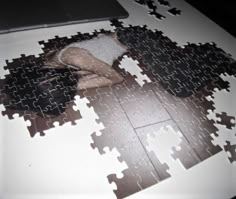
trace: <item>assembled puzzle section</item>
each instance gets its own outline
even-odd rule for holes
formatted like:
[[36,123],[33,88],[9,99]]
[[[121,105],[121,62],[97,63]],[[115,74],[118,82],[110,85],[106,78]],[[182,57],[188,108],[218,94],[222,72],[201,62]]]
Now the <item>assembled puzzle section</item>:
[[[172,173],[169,172],[169,170],[177,170],[173,168],[180,167],[184,169],[188,169],[196,165],[201,161],[199,157],[194,150],[189,144],[187,140],[183,134],[182,134],[177,125],[172,119],[167,121],[158,123],[136,129],[136,133],[137,133],[140,139],[146,148],[148,154],[154,165],[157,165],[155,159],[157,158],[161,161],[166,163],[168,166],[168,172],[172,177]],[[154,139],[154,149],[150,146],[150,142],[153,137]],[[177,158],[181,164],[180,165],[176,162]],[[154,166],[157,168],[159,166]],[[160,169],[157,170],[160,171]]]
[[[58,71],[50,68],[44,68],[44,57],[42,54],[40,57],[20,55],[21,57],[13,60],[12,62],[7,62],[6,70],[9,70],[10,74],[6,75],[6,79],[1,80],[1,103],[3,103],[6,109],[2,114],[7,116],[12,120],[14,114],[19,114],[20,117],[23,116],[25,120],[29,120],[32,125],[27,127],[32,138],[37,132],[44,136],[44,131],[54,127],[53,122],[58,121],[60,126],[67,122],[71,122],[72,125],[76,125],[74,121],[81,118],[79,111],[73,111],[73,99],[68,93],[75,93],[76,89],[73,85],[77,85],[77,81],[70,70],[62,70]],[[62,93],[65,97],[66,100],[59,103],[59,101],[55,99],[56,93]],[[68,81],[69,78],[72,81]]]
[[[192,151],[197,151],[195,155],[186,151],[189,146],[173,150],[173,158],[179,159],[186,169],[192,167],[200,161],[206,159],[224,149],[220,147],[212,144],[212,140],[211,133],[216,134],[217,130],[213,121],[206,117],[208,110],[214,110],[214,104],[206,99],[206,96],[213,94],[214,88],[223,89],[228,89],[230,85],[218,76],[222,73],[235,74],[233,66],[233,61],[231,57],[225,53],[214,44],[210,44],[200,45],[190,44],[183,49],[167,38],[162,36],[162,32],[156,31],[155,33],[144,27],[123,27],[121,22],[113,20],[112,25],[117,26],[118,38],[131,49],[128,55],[134,59],[139,61],[139,65],[147,76],[153,81],[150,83],[146,83],[143,87],[139,87],[134,77],[130,76],[126,71],[121,69],[114,64],[113,67],[125,77],[126,81],[119,85],[113,87],[114,92],[117,94],[118,101],[128,115],[132,122],[133,113],[129,116],[129,111],[125,103],[130,102],[135,103],[135,93],[147,89],[143,94],[145,96],[136,101],[140,104],[145,97],[149,98],[154,91],[162,103],[162,104],[168,111],[183,133],[186,139],[186,143],[190,142],[193,147]],[[83,93],[92,103],[92,104],[99,116],[99,120],[108,125],[101,108],[97,109],[95,108],[99,106],[93,103],[98,100],[101,103],[106,95],[111,92],[110,88],[106,92],[102,89],[97,89],[93,95],[89,94],[90,90]],[[110,131],[105,131],[100,135],[93,134],[94,143],[91,145],[99,150],[103,154],[103,147],[109,145],[109,148],[114,147],[115,143],[111,143]],[[194,59],[198,56],[200,60],[196,67],[207,60],[202,60],[203,52],[208,53],[207,59],[215,55],[218,60],[208,60],[209,68],[205,65],[196,72],[193,67],[186,66],[181,73],[179,64],[192,63],[190,58],[188,57],[188,53],[192,53],[190,57]],[[157,158],[151,162],[157,162],[155,167],[162,179],[168,177],[167,171],[168,165],[164,166]],[[120,192],[127,193],[121,185],[121,181],[113,180],[109,176],[109,181],[116,181],[118,188],[115,193],[121,198]],[[189,89],[179,85],[181,79],[186,75],[185,80],[189,85]],[[117,131],[118,126],[122,126],[119,119],[115,119],[115,123],[112,119],[112,124],[117,125],[116,129],[111,127],[110,128]],[[204,77],[200,79],[200,84],[196,83],[201,74],[206,76],[209,71],[211,72],[209,76]],[[107,102],[102,105],[109,109],[103,112],[109,112],[111,105]],[[166,75],[171,71],[175,71],[177,76],[174,77]],[[100,144],[106,140],[109,140],[107,144]],[[171,65],[170,71],[164,71]],[[99,100],[95,96],[104,96]],[[175,81],[174,83],[167,82],[170,80]],[[139,128],[139,126],[135,126],[133,122],[134,128]],[[126,155],[121,152],[121,157]],[[189,161],[195,156],[195,160]],[[149,53],[147,52],[155,52],[155,54]],[[145,141],[141,141],[145,146]],[[125,171],[125,176],[129,175]],[[111,175],[113,179],[116,175]],[[173,55],[170,51],[174,50]],[[219,61],[222,57],[223,62]],[[176,86],[174,89],[170,86]]]
[[[91,143],[92,148],[97,149],[101,155],[105,153],[104,148],[107,147],[111,150],[115,148],[118,150],[121,155],[117,158],[121,162],[125,161],[129,168],[123,171],[124,176],[122,178],[118,178],[116,174],[112,174],[108,175],[108,179],[110,183],[115,182],[118,189],[114,191],[118,199],[119,198],[123,198],[142,190],[157,183],[161,180],[157,172],[150,161],[143,147],[126,115],[116,97],[112,89],[108,87],[105,88],[93,89],[88,90],[84,93],[80,94],[85,97],[90,101],[90,106],[92,106],[99,117],[99,120],[96,122],[101,122],[105,128],[101,131],[101,135],[96,132],[92,134],[93,143]],[[165,165],[159,165],[165,168]]]
[[[214,125],[214,121],[210,120],[206,117],[209,110],[214,110],[214,106],[213,102],[207,100],[206,96],[213,95],[214,89],[217,88],[220,90],[225,89],[229,91],[229,83],[220,78],[220,74],[224,73],[230,75],[235,74],[234,60],[214,44],[206,44],[202,45],[190,44],[183,48],[177,47],[176,44],[166,37],[162,36],[161,32],[156,31],[155,33],[143,27],[134,27],[135,31],[130,30],[119,35],[121,40],[134,50],[134,56],[140,63],[139,65],[151,80],[152,89],[156,94],[168,112],[178,125],[190,143],[194,148],[202,160],[206,159],[222,150],[219,146],[213,146],[211,133],[216,133],[217,129]],[[148,52],[156,52],[154,53],[146,53]],[[144,38],[148,38],[146,41]]]

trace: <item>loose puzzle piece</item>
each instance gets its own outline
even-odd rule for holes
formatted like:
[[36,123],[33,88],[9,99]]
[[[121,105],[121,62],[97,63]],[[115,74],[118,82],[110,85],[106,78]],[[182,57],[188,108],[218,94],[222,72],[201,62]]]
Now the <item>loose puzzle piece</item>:
[[182,14],[181,13],[181,11],[175,8],[172,8],[168,10],[168,14],[169,13],[175,16],[178,15]]
[[233,129],[231,128],[235,127],[235,117],[231,116],[228,116],[226,112],[221,112],[223,113],[218,114],[220,113],[216,113],[216,117],[220,119],[220,120],[217,121],[218,124],[224,125],[229,129]]
[[231,158],[230,156],[229,159],[231,163],[235,161],[236,161],[236,144],[232,145],[231,144],[229,141],[227,141],[225,146],[224,147],[225,151],[230,153]]
[[170,7],[170,5],[169,1],[165,0],[157,0],[159,4],[165,6]]

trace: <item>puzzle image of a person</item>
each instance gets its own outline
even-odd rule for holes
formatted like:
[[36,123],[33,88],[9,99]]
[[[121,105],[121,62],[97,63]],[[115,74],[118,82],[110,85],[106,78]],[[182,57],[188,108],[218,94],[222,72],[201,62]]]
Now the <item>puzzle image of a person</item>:
[[[33,140],[38,133],[47,140],[47,130],[59,128],[68,124],[76,126],[81,120],[85,119],[79,107],[75,109],[78,99],[87,101],[87,106],[92,108],[98,117],[95,121],[105,127],[98,132],[91,132],[92,143],[88,143],[102,155],[106,153],[106,146],[111,151],[115,148],[119,153],[118,161],[124,162],[129,167],[122,171],[123,176],[121,178],[111,172],[107,177],[109,183],[115,182],[117,188],[114,192],[117,198],[123,198],[131,195],[192,167],[217,154],[224,150],[230,164],[234,164],[236,160],[235,155],[236,138],[235,129],[235,113],[216,110],[218,95],[223,92],[235,98],[233,86],[236,78],[236,61],[215,43],[205,43],[201,44],[189,43],[181,48],[176,42],[164,35],[161,31],[153,30],[147,26],[124,25],[122,21],[112,20],[113,31],[101,29],[90,33],[78,33],[69,37],[56,37],[47,41],[39,41],[43,51],[38,57],[31,55],[24,55],[11,61],[6,61],[4,69],[10,72],[0,80],[0,102],[5,108],[2,115],[12,121],[16,113],[26,121],[30,121],[31,126],[27,126],[28,132]],[[135,3],[149,9],[151,16],[157,16],[156,5],[167,7],[172,15],[181,15],[175,8],[171,8],[167,1],[147,1],[135,1]],[[227,98],[233,107],[235,102]],[[59,122],[59,126],[55,127],[55,122]]]

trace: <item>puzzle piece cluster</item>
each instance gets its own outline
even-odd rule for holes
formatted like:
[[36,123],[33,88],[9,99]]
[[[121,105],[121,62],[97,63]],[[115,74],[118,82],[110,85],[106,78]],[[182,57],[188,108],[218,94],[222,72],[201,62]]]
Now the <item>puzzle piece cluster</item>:
[[167,8],[168,9],[167,12],[168,13],[174,16],[180,15],[181,13],[181,11],[175,7],[171,8],[171,4],[166,0],[133,0],[137,3],[141,5],[146,7],[148,10],[149,14],[154,16],[156,19],[161,20],[165,19],[167,17],[161,14],[157,11],[159,6],[163,6]]
[[224,147],[225,151],[230,153],[231,154],[231,158],[230,156],[229,159],[231,163],[235,161],[236,161],[236,144],[232,145],[229,141],[227,141],[225,146]]

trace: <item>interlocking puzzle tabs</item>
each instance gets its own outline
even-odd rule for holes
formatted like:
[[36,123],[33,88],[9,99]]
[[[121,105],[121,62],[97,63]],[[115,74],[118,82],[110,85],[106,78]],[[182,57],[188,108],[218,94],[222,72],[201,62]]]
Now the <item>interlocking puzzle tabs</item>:
[[[157,30],[150,30],[145,26],[132,26],[124,27],[121,21],[114,20],[110,23],[115,27],[115,31],[98,30],[91,34],[87,33],[79,33],[70,37],[56,37],[47,41],[39,41],[44,53],[38,57],[24,55],[11,61],[6,61],[5,69],[10,73],[0,80],[1,103],[7,108],[1,113],[10,119],[14,119],[13,115],[17,113],[21,117],[31,122],[31,126],[27,127],[32,138],[38,133],[45,135],[44,131],[54,127],[54,122],[58,121],[60,125],[69,122],[74,126],[81,117],[80,112],[73,109],[75,96],[88,99],[88,106],[92,106],[99,118],[96,122],[104,124],[104,128],[99,136],[96,131],[91,135],[93,140],[91,147],[98,150],[100,154],[106,153],[103,148],[107,147],[111,150],[115,148],[120,152],[119,161],[127,163],[129,169],[123,170],[123,178],[118,178],[115,173],[107,176],[110,183],[115,182],[117,187],[114,192],[118,198],[123,198],[159,182],[171,176],[172,160],[179,160],[186,170],[221,151],[227,152],[229,160],[232,163],[236,161],[235,154],[235,133],[232,133],[232,140],[225,140],[222,146],[213,142],[214,137],[219,137],[218,125],[224,126],[228,129],[235,129],[235,117],[223,112],[217,113],[217,122],[207,117],[209,111],[215,112],[214,101],[207,99],[208,95],[213,98],[215,92],[230,92],[230,83],[221,76],[236,78],[236,63],[229,54],[225,52],[214,43],[196,44],[190,43],[181,47]],[[156,153],[150,146],[155,137],[161,135],[177,138],[165,146],[170,158]],[[127,67],[140,72],[135,75],[128,71]],[[143,79],[139,78],[139,74]]]
[[145,7],[146,8],[147,8],[149,15],[151,15],[155,17],[156,19],[161,20],[165,19],[166,17],[158,11],[159,8],[163,8],[164,7],[168,14],[172,15],[173,16],[177,16],[181,14],[181,10],[177,9],[176,7],[172,7],[170,2],[166,0],[135,0],[133,1],[140,5]]

